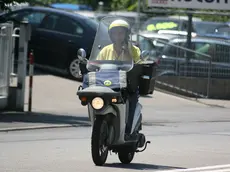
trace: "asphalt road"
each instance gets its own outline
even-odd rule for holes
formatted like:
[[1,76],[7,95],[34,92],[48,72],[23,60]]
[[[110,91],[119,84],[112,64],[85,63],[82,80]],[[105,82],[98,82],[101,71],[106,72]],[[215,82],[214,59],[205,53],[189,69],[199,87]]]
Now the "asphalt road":
[[[117,155],[113,154],[109,156],[105,167],[95,167],[91,159],[90,148],[90,143],[91,127],[82,127],[70,128],[21,131],[0,133],[0,171],[5,172],[36,172],[45,171],[49,172],[78,171],[84,172],[98,171],[103,172],[109,170],[113,172],[122,171],[145,170],[149,171],[168,170],[174,168],[189,168],[227,164],[230,164],[230,122],[225,118],[220,109],[212,108],[198,108],[193,110],[193,115],[198,116],[200,120],[192,119],[191,113],[186,114],[182,117],[180,110],[176,111],[171,111],[172,117],[166,108],[161,111],[161,117],[149,126],[144,125],[143,132],[151,142],[146,151],[142,153],[137,154],[131,165],[120,165]],[[215,116],[209,112],[218,111],[220,112]]]

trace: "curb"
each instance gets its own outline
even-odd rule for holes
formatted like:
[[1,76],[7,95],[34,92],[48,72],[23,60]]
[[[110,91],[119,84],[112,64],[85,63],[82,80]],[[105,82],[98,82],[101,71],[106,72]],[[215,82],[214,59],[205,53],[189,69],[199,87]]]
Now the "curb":
[[175,93],[160,89],[161,88],[155,88],[155,90],[163,93],[171,95],[185,99],[199,103],[210,107],[213,107],[226,108],[226,107],[222,105],[214,104],[205,103],[200,101],[195,98],[191,98],[186,96]]
[[63,128],[78,127],[88,127],[92,125],[85,123],[87,124],[71,124],[55,125],[46,125],[34,126],[20,127],[16,127],[4,128],[0,129],[0,132],[18,131],[29,130],[47,129],[58,128]]

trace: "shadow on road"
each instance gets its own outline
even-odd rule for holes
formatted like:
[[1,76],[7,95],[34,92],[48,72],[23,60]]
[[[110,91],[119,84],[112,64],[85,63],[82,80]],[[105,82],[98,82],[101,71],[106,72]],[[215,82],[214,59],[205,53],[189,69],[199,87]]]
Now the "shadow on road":
[[[65,73],[58,71],[60,72],[46,68],[42,68],[38,67],[35,66],[33,71],[33,75],[35,76],[39,76],[52,75],[59,77],[65,78],[66,79],[70,79],[68,75]],[[29,66],[28,68],[27,66],[26,72],[26,76],[29,76],[30,75],[29,71],[30,72]],[[17,69],[14,69],[14,72],[17,76]]]
[[153,96],[151,95],[140,95],[140,97],[145,98],[153,98]]
[[103,167],[121,168],[127,169],[138,170],[162,170],[177,169],[183,169],[185,168],[179,167],[166,166],[160,165],[155,165],[151,164],[139,163],[123,164],[119,163],[114,163],[110,164],[105,164]]
[[[51,72],[42,70],[35,68],[34,69],[34,73],[33,71],[34,76],[38,76],[47,75],[51,75]],[[29,68],[27,71],[27,76],[29,76]]]
[[4,112],[0,113],[0,123],[4,123],[2,122],[9,123],[13,122],[30,123],[35,123],[54,124],[73,124],[71,125],[78,124],[89,124],[89,118],[87,117],[72,116],[66,115],[63,114],[63,115],[47,113],[37,112],[27,113],[21,112]]
[[[34,74],[35,76],[40,75],[52,75],[56,77],[60,77],[61,78],[70,80],[74,81],[79,82],[79,81],[73,78],[66,73],[64,72],[54,70],[50,69],[46,69],[37,67],[36,66]],[[29,76],[29,72],[27,75]],[[80,81],[82,81],[81,79]]]

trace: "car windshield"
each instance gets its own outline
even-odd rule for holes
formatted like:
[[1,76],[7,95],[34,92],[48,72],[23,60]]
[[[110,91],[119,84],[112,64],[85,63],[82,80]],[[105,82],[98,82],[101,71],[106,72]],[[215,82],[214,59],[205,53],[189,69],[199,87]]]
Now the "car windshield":
[[222,28],[215,29],[215,34],[223,36],[230,37],[230,27],[220,27]]
[[[121,35],[123,34],[120,32],[123,28],[120,28],[121,30],[119,30],[116,23],[114,26],[118,29],[109,30],[109,25],[114,21],[125,21],[129,23],[131,23],[126,19],[121,17],[113,16],[108,16],[110,17],[105,17],[100,20],[99,24],[95,38],[90,56],[89,60],[87,64],[87,68],[89,71],[93,71],[104,68],[109,69],[115,68],[119,70],[121,70],[128,71],[132,69],[133,65],[133,59],[130,52],[130,46],[131,44],[128,40],[128,44],[124,44],[124,47],[122,43],[122,45],[119,51],[117,50],[118,44],[119,43],[115,44],[111,41],[111,38],[117,42],[121,39],[123,39]],[[126,38],[125,35],[124,38]]]
[[214,33],[215,29],[221,26],[226,26],[226,24],[219,22],[195,22],[193,23],[196,33],[202,35],[210,33]]

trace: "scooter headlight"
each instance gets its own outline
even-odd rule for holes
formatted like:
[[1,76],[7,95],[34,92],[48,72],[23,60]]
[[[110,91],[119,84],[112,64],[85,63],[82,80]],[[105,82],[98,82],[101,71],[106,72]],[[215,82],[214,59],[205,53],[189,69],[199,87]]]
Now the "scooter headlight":
[[103,99],[99,97],[95,97],[92,101],[92,107],[97,110],[101,109],[104,105],[104,100]]

